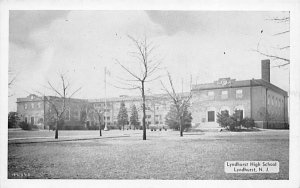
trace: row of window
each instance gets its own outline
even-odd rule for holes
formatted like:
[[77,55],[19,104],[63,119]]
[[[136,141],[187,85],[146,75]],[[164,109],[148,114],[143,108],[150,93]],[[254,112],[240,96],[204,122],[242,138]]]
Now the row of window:
[[[210,122],[214,122],[216,121],[215,116],[216,116],[215,111],[207,111],[207,121]],[[238,112],[238,118],[243,119],[244,114],[243,110],[240,109],[235,111],[237,114]],[[220,113],[227,112],[229,115],[229,111],[227,110],[221,110]],[[202,122],[205,122],[205,118],[204,119],[203,117]]]
[[37,108],[41,108],[41,103],[39,102],[38,104],[37,102],[35,106],[35,103],[30,103],[30,105],[26,103],[25,102],[24,109],[28,109],[30,107],[32,109]]
[[[222,90],[221,93],[221,99],[228,99],[228,90]],[[236,89],[236,98],[243,98],[243,91],[242,89],[238,89],[237,91]],[[209,99],[213,99],[215,98],[215,94],[214,91],[209,91],[208,90],[207,95]]]
[[268,105],[272,105],[276,107],[280,107],[284,106],[284,100],[276,97],[274,96],[271,97],[271,95],[268,95],[268,103],[267,101]]
[[44,119],[42,118],[28,117],[24,117],[24,119],[25,123],[34,124],[38,124],[43,123]]

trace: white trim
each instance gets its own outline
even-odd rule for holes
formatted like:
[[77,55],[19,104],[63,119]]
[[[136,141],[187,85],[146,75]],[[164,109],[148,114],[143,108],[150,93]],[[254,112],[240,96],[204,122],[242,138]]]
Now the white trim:
[[223,106],[219,109],[219,113],[221,113],[221,111],[227,110],[230,116],[231,113],[230,108],[231,107],[225,106]]
[[234,111],[237,110],[242,110],[243,112],[243,118],[245,118],[245,109],[243,105],[239,105],[235,107],[234,106]]

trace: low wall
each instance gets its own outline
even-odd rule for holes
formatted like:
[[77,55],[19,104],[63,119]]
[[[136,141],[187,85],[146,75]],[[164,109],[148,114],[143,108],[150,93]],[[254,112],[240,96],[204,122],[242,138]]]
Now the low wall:
[[268,129],[289,129],[289,124],[285,122],[281,121],[255,121],[255,125],[257,128]]

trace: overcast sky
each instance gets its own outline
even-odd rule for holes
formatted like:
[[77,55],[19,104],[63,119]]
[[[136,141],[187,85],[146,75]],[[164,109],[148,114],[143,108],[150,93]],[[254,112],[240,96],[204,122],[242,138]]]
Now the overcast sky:
[[[266,58],[253,51],[260,43],[259,48],[265,52],[289,58],[289,50],[276,50],[289,44],[289,34],[274,36],[274,34],[287,30],[290,24],[278,23],[268,20],[272,18],[286,16],[287,12],[250,12],[178,11],[10,11],[9,30],[9,61],[10,79],[17,75],[15,82],[9,91],[13,96],[9,98],[9,110],[16,110],[16,98],[27,96],[30,92],[39,91],[53,95],[50,91],[44,88],[48,80],[55,86],[59,87],[58,76],[59,71],[65,73],[72,86],[72,90],[82,86],[82,90],[76,94],[75,98],[104,98],[104,66],[112,73],[107,79],[107,96],[115,97],[123,94],[132,95],[140,95],[139,90],[131,91],[119,89],[110,84],[116,85],[117,78],[131,78],[116,63],[116,59],[133,71],[137,71],[136,60],[129,54],[135,49],[127,34],[139,39],[146,35],[148,40],[157,46],[154,52],[155,58],[162,61],[161,68],[156,75],[164,75],[161,79],[147,85],[148,93],[162,93],[160,81],[166,82],[166,69],[170,72],[176,85],[177,90],[182,90],[182,79],[184,84],[183,90],[187,91],[189,87],[190,74],[192,76],[193,84],[213,82],[219,78],[229,77],[239,80],[244,80],[261,77],[260,72],[260,61]],[[289,67],[279,68],[273,67],[271,71],[271,82],[285,90],[289,90]],[[283,62],[271,60],[271,67]]]

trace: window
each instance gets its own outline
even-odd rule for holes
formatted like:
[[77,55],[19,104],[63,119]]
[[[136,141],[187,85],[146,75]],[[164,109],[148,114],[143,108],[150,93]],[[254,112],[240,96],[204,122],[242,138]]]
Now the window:
[[38,123],[38,124],[43,123],[43,118],[39,118]]
[[243,90],[236,90],[236,98],[242,98],[243,96]]
[[31,107],[33,110],[34,106],[34,103],[31,103]]
[[213,111],[208,111],[208,122],[214,122],[215,120],[215,112]]
[[237,115],[238,119],[238,120],[242,120],[243,118],[243,110],[236,110]]
[[223,99],[227,99],[228,97],[228,91],[222,91],[221,94],[221,98]]
[[65,114],[66,112],[65,117],[68,122],[70,119],[70,112],[71,111],[67,110],[66,110]]
[[110,121],[110,116],[107,116],[106,119],[108,121]]
[[34,125],[34,117],[31,117],[31,121],[30,124]]
[[30,98],[31,98],[32,101],[34,98],[34,96],[32,94]]
[[37,104],[39,109],[40,107],[41,109],[41,103],[40,102]]
[[212,91],[208,91],[208,98],[210,99],[214,99],[214,92]]
[[274,104],[274,96],[272,96],[271,103],[273,106]]
[[268,105],[270,105],[270,101],[271,99],[269,94],[268,97],[267,101]]
[[149,119],[151,118],[151,115],[149,115],[145,116]]
[[24,107],[24,109],[27,109],[27,104],[25,104]]
[[24,121],[25,121],[26,124],[28,121],[26,116]]
[[242,105],[238,105],[240,106],[236,106],[234,109],[234,113],[236,113],[237,117],[239,120],[243,119],[245,114],[243,113],[245,113],[244,106]]

